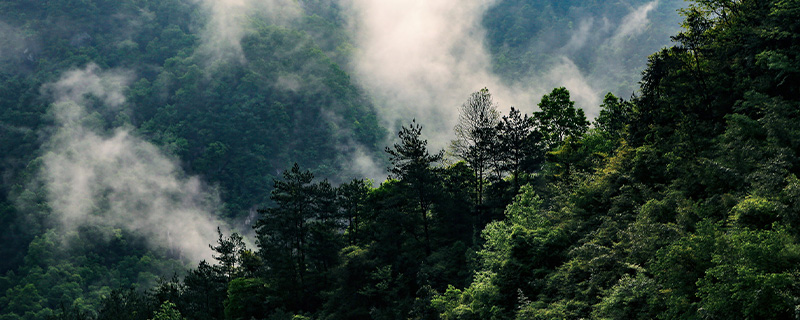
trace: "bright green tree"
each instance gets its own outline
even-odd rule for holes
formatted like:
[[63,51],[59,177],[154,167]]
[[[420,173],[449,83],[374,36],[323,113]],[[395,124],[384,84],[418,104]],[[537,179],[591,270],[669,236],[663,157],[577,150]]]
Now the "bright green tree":
[[154,314],[154,316],[149,320],[186,320],[177,309],[175,304],[169,301],[164,301],[159,308]]
[[544,141],[544,145],[547,151],[553,150],[559,147],[563,141],[570,137],[579,137],[585,133],[589,124],[583,110],[579,108],[575,108],[575,102],[570,100],[570,93],[565,87],[554,88],[551,93],[544,95],[538,105],[540,111],[534,112],[532,116],[535,126],[535,130],[540,133]]

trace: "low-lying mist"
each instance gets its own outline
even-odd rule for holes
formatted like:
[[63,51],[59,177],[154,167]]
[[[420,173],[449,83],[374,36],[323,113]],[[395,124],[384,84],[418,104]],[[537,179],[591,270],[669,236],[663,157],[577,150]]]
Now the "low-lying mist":
[[[621,55],[634,44],[627,40],[645,31],[650,22],[649,15],[661,3],[657,0],[630,9],[621,20],[614,21],[587,13],[579,19],[581,23],[564,35],[568,41],[559,48],[548,48],[552,56],[546,68],[521,79],[510,80],[493,71],[493,58],[487,48],[486,30],[481,22],[487,10],[501,1],[461,1],[387,0],[381,1],[359,0],[342,0],[348,10],[349,25],[357,49],[352,60],[352,73],[376,101],[385,126],[393,132],[414,119],[423,125],[423,134],[430,142],[431,148],[446,148],[453,135],[452,131],[457,118],[457,109],[472,92],[487,86],[504,113],[511,105],[527,113],[535,111],[541,96],[556,87],[565,86],[571,92],[573,100],[592,118],[597,115],[600,102],[607,92],[619,88],[626,92],[615,92],[626,99],[635,89],[630,85],[620,85],[614,82],[624,81],[621,69],[632,67],[620,65]],[[529,39],[531,51],[552,45],[547,39]],[[593,68],[581,68],[575,61],[579,55],[588,56]],[[647,56],[641,56],[635,69],[642,70]],[[603,43],[603,48],[589,47],[599,40]],[[666,35],[660,42],[665,46],[671,41]]]
[[[644,68],[646,56],[631,58],[629,52],[641,43],[631,40],[654,28],[675,29],[679,26],[652,26],[651,16],[654,12],[678,15],[674,10],[683,4],[680,0],[631,1],[605,6],[617,11],[612,18],[605,12],[591,12],[585,8],[568,8],[563,19],[572,19],[568,29],[555,31],[538,39],[525,39],[528,46],[522,49],[547,55],[547,61],[527,76],[513,77],[498,73],[494,64],[497,60],[488,46],[487,32],[484,17],[494,7],[509,0],[467,1],[331,0],[342,11],[354,47],[348,67],[356,82],[366,90],[376,104],[383,126],[393,133],[413,118],[424,126],[423,133],[433,149],[447,148],[452,139],[458,106],[473,92],[487,86],[504,113],[513,106],[528,114],[536,110],[540,97],[556,87],[566,86],[576,103],[591,118],[597,115],[602,97],[609,91],[627,99],[636,89],[638,71]],[[198,54],[208,57],[210,61],[233,58],[246,63],[241,51],[240,41],[254,22],[262,18],[269,22],[291,28],[302,18],[305,3],[286,0],[257,1],[253,0],[197,0],[208,14]],[[386,176],[382,167],[364,151],[362,146],[348,146],[341,149],[356,160],[342,165],[345,170],[378,179]],[[654,41],[668,46],[670,32],[649,32],[654,36],[663,37]]]
[[134,77],[129,72],[118,70],[101,70],[98,66],[91,64],[84,68],[67,72],[57,81],[43,87],[45,94],[52,98],[53,103],[50,112],[55,124],[43,146],[43,163],[39,179],[47,193],[50,207],[64,233],[70,233],[85,225],[125,229],[146,236],[152,246],[170,248],[193,262],[212,258],[208,245],[216,241],[215,229],[222,224],[214,215],[219,203],[217,194],[205,186],[198,178],[186,176],[176,162],[152,144],[143,140],[131,132],[132,128],[125,125],[110,129],[106,128],[104,120],[96,110],[102,108],[120,109],[125,102],[124,90]]
[[290,24],[302,15],[302,9],[297,1],[289,0],[193,0],[200,4],[208,13],[201,39],[201,45],[197,53],[206,58],[209,63],[220,60],[236,60],[240,62],[245,62],[244,56],[241,45],[242,38],[246,35],[248,28],[253,22],[253,16],[258,15],[269,20],[272,24],[283,25]]
[[[366,90],[376,104],[383,125],[393,133],[413,119],[424,126],[423,133],[433,150],[447,148],[452,138],[458,108],[471,93],[487,86],[504,113],[511,105],[527,113],[534,112],[540,97],[555,87],[566,86],[589,117],[596,116],[602,95],[619,87],[619,70],[632,67],[620,61],[619,54],[635,43],[628,41],[650,27],[650,14],[666,3],[674,8],[676,0],[657,0],[632,7],[621,19],[613,20],[588,14],[572,29],[564,33],[562,44],[551,51],[552,58],[546,67],[523,79],[511,79],[496,72],[493,64],[496,59],[487,46],[487,31],[482,21],[488,10],[502,1],[339,0],[354,46],[349,68],[354,80]],[[47,134],[41,176],[53,210],[62,226],[69,231],[88,224],[124,228],[148,235],[154,245],[168,245],[194,260],[211,257],[207,244],[215,242],[215,229],[220,223],[215,214],[220,203],[217,194],[197,177],[186,176],[178,163],[154,145],[136,136],[124,121],[111,126],[96,113],[97,108],[122,108],[125,103],[123,91],[134,77],[130,72],[101,69],[94,64],[68,72],[59,80],[44,87],[53,103],[50,113],[56,126]],[[289,0],[256,1],[252,0],[196,0],[207,12],[197,54],[207,58],[210,66],[216,61],[234,59],[246,64],[240,42],[254,22],[253,17],[265,15],[268,23],[290,26],[302,15],[302,3]],[[348,163],[342,164],[344,176],[369,176],[379,182],[386,176],[382,161],[374,158],[374,151],[353,141],[351,146],[342,146],[341,151]],[[548,39],[530,39],[530,50],[548,46]],[[577,61],[591,61],[591,69]],[[296,82],[286,90],[299,90]],[[631,92],[614,92],[625,98]],[[329,118],[339,119],[339,115],[331,114]],[[640,58],[642,68],[646,57]]]

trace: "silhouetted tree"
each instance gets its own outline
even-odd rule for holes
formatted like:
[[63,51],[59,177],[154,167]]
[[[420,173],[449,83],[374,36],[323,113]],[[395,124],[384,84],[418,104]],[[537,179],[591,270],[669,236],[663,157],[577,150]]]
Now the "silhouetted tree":
[[439,179],[436,172],[433,168],[434,164],[441,161],[443,157],[443,150],[435,154],[430,154],[427,149],[427,141],[421,138],[421,126],[412,121],[409,127],[402,127],[398,135],[400,141],[391,148],[387,147],[386,151],[390,156],[390,161],[392,165],[389,169],[391,176],[400,180],[401,186],[409,192],[409,196],[414,200],[416,209],[421,217],[425,241],[426,252],[430,255],[430,233],[429,218],[431,206],[435,198],[437,191],[436,184]]
[[497,126],[500,116],[496,106],[487,87],[471,94],[469,98],[459,107],[459,119],[454,129],[456,137],[451,146],[455,155],[467,162],[474,171],[476,179],[475,190],[476,203],[479,207],[483,202],[483,191],[486,179],[493,171],[493,166],[496,154],[493,149],[496,145],[497,139]]

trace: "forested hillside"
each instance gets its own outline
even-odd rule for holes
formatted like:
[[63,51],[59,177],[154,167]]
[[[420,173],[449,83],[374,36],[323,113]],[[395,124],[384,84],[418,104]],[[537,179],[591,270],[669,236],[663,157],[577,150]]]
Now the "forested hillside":
[[[223,54],[209,51],[206,36],[212,26],[207,11],[215,9],[197,1],[0,1],[0,106],[0,169],[3,179],[0,189],[0,261],[0,306],[1,314],[41,318],[63,305],[95,311],[100,300],[114,288],[151,287],[158,279],[186,269],[185,255],[170,248],[148,245],[147,234],[131,226],[143,220],[136,216],[112,217],[115,213],[101,213],[113,187],[121,197],[143,188],[153,194],[178,182],[183,192],[193,187],[181,177],[200,175],[211,190],[204,195],[219,203],[206,209],[213,218],[228,224],[240,223],[268,204],[273,179],[295,162],[333,179],[346,180],[356,173],[341,167],[356,150],[379,158],[386,131],[378,125],[373,105],[336,62],[346,60],[346,50],[337,54],[337,46],[346,47],[346,37],[334,19],[320,18],[333,8],[308,2],[308,14],[295,17],[291,23],[278,24],[265,14],[253,15],[240,42],[241,56],[230,57],[235,48],[218,48]],[[149,175],[131,186],[112,186],[113,180],[94,188],[92,197],[69,195],[77,202],[93,202],[97,209],[88,215],[103,215],[104,225],[65,226],[65,209],[55,201],[59,178],[51,174],[59,158],[89,177],[114,172]],[[85,148],[96,137],[109,147],[122,138],[122,131],[135,142],[115,145],[119,148],[134,148],[128,156],[145,158],[144,162],[121,157],[108,163],[81,165],[69,154],[73,152],[109,156],[113,149]],[[81,106],[80,133],[70,132],[67,139],[61,103],[68,100]],[[193,199],[167,200],[172,206],[179,202],[198,202]],[[152,209],[129,201],[128,205],[141,207],[127,212]],[[154,195],[146,195],[143,202],[157,202]],[[124,184],[134,181],[124,177],[114,177]],[[159,181],[166,174],[176,181]],[[150,152],[152,143],[161,151]]]
[[487,34],[488,48],[492,55],[493,69],[509,81],[538,81],[552,71],[553,66],[563,64],[565,58],[577,68],[578,72],[584,75],[592,86],[600,90],[611,91],[626,98],[637,89],[644,62],[642,58],[665,46],[668,38],[679,30],[680,17],[675,12],[685,6],[685,1],[664,0],[656,1],[636,0],[622,1],[545,1],[503,0],[490,8],[483,19]]
[[[200,1],[100,1],[1,2],[0,142],[3,176],[0,210],[0,319],[789,319],[797,317],[800,298],[800,179],[800,0],[692,1],[682,11],[684,22],[672,45],[649,55],[636,95],[627,100],[607,93],[595,119],[589,119],[566,87],[556,87],[528,106],[499,106],[491,88],[479,89],[463,99],[447,150],[430,149],[427,132],[437,130],[407,119],[398,133],[389,139],[371,99],[348,74],[353,50],[344,1],[270,2],[297,14],[288,22],[269,15],[250,14],[246,26],[230,47],[209,47],[208,27],[216,22],[204,12],[220,9]],[[508,79],[534,78],[537,71],[564,52],[538,50],[533,39],[582,12],[607,12],[606,18],[623,17],[645,2],[591,2],[500,1],[488,9],[483,21],[495,70]],[[355,175],[356,159],[366,156],[387,167],[387,181],[371,181]],[[598,58],[577,53],[572,57],[581,68],[594,68]],[[193,249],[209,247],[210,256],[198,264]],[[609,51],[613,40],[582,43]],[[252,230],[234,226],[251,219]],[[611,78],[636,71],[619,69]]]

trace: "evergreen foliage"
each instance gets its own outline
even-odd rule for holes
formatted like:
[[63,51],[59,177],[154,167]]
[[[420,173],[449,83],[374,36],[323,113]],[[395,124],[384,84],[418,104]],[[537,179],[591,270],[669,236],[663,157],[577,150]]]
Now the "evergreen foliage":
[[[173,21],[161,15],[191,16],[197,8],[180,1],[118,3],[107,1],[81,7],[62,2],[0,2],[1,8],[31,21],[28,27],[56,40],[65,30],[47,30],[47,19],[73,18],[92,31],[69,44],[62,38],[40,52],[67,58],[19,64],[36,76],[23,77],[12,70],[1,74],[7,86],[0,90],[4,121],[14,121],[33,130],[46,125],[45,104],[26,88],[51,81],[62,65],[80,65],[96,58],[105,66],[124,66],[141,57],[158,66],[135,83],[128,94],[143,111],[131,117],[98,113],[99,122],[112,129],[112,119],[122,119],[187,163],[192,172],[203,172],[224,187],[232,216],[251,205],[259,206],[255,247],[248,248],[245,236],[218,231],[217,243],[209,245],[215,257],[169,279],[165,271],[183,269],[182,260],[170,251],[148,248],[140,234],[89,226],[70,234],[59,234],[46,217],[51,214],[43,188],[20,184],[40,166],[34,133],[0,127],[20,144],[0,145],[9,154],[1,164],[16,183],[8,191],[25,200],[18,205],[4,198],[0,210],[8,252],[26,251],[9,255],[0,275],[0,319],[674,319],[788,319],[796,317],[800,298],[800,179],[800,21],[800,2],[793,0],[697,0],[685,10],[684,30],[674,37],[675,45],[652,54],[642,78],[640,94],[626,101],[608,93],[592,126],[563,86],[542,97],[538,111],[528,116],[513,107],[507,116],[499,114],[487,88],[472,94],[462,108],[454,151],[463,160],[448,164],[442,152],[429,152],[422,127],[414,122],[400,130],[395,144],[385,149],[391,178],[375,187],[367,179],[338,184],[314,178],[335,170],[336,144],[348,138],[376,147],[382,135],[367,100],[308,32],[258,24],[242,43],[249,65],[221,64],[207,69],[188,52],[198,44],[188,25],[166,26],[145,45],[143,36],[124,45],[132,57],[92,43],[114,43],[83,17],[146,4],[155,14],[154,23]],[[290,74],[318,87],[301,93],[270,88],[267,78]],[[338,8],[311,0],[306,5],[330,25],[340,25]],[[290,57],[264,58],[290,45],[298,51]],[[344,120],[331,122],[323,115],[335,110]],[[270,130],[260,126],[263,119],[278,119]],[[276,168],[288,168],[264,187]],[[347,137],[335,134],[346,126]],[[567,10],[555,4],[549,10]],[[232,118],[238,125],[223,125]]]

